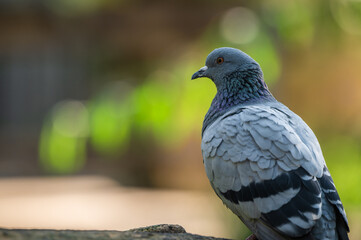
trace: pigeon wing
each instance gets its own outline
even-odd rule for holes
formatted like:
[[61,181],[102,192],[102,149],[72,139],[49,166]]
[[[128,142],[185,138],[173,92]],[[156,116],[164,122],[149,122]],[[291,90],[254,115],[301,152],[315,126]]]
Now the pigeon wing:
[[[317,148],[318,143],[314,143],[311,147],[303,142],[308,139],[301,138],[292,125],[292,112],[288,115],[269,106],[254,105],[243,107],[232,110],[215,121],[204,133],[202,141],[202,151],[207,175],[218,195],[234,213],[238,215],[253,231],[257,232],[256,226],[251,226],[254,219],[260,219],[261,223],[266,225],[285,236],[298,237],[307,235],[315,224],[315,221],[321,217],[321,189],[316,177],[321,177],[324,164],[323,158],[316,158],[319,154],[313,148]],[[318,141],[312,137],[310,141]],[[303,131],[311,131],[307,129]]]

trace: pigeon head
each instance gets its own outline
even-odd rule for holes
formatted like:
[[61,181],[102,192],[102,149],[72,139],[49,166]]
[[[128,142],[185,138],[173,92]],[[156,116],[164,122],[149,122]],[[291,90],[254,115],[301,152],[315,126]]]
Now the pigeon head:
[[232,92],[245,92],[251,93],[267,87],[263,79],[262,71],[258,63],[248,55],[240,50],[228,47],[224,47],[216,49],[209,54],[206,60],[206,65],[193,74],[192,79],[203,77],[206,77],[212,80],[215,84],[218,90],[222,90],[226,89]]
[[203,127],[203,130],[218,117],[230,109],[235,106],[244,105],[252,103],[259,103],[269,101],[275,101],[263,79],[263,73],[258,63],[245,53],[237,49],[226,47],[216,49],[209,54],[206,60],[206,65],[193,74],[192,79],[204,77],[210,78],[215,84],[217,88],[217,93],[212,102],[211,106],[206,115]]

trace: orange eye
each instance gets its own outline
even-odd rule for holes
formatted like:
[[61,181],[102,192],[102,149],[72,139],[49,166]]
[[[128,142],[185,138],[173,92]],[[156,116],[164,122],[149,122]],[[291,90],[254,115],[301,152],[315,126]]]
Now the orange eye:
[[222,57],[218,57],[216,61],[218,65],[219,64],[222,64],[224,62],[224,58]]

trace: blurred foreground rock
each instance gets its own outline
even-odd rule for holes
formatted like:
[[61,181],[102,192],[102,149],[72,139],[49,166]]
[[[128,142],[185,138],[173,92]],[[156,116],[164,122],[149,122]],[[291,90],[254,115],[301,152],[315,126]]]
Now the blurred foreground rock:
[[106,240],[126,240],[130,239],[143,240],[144,239],[159,240],[220,240],[220,238],[216,238],[191,234],[187,233],[184,228],[178,225],[173,225],[164,224],[160,225],[156,225],[142,228],[133,229],[126,231],[95,231],[89,230],[83,231],[79,230],[51,230],[29,229],[30,230],[22,229],[0,229],[0,239],[3,240],[93,240],[97,239]]

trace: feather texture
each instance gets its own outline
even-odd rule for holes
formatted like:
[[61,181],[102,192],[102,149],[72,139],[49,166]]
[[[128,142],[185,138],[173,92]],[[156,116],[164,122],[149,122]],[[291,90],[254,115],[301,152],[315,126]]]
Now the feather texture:
[[[268,226],[286,239],[302,237],[312,234],[317,221],[323,221],[330,225],[338,220],[343,223],[340,233],[344,235],[348,232],[347,219],[335,187],[326,167],[321,151],[317,142],[310,145],[309,141],[317,141],[316,137],[304,122],[281,103],[271,103],[267,104],[236,107],[210,125],[204,132],[202,144],[202,152],[207,175],[217,193],[230,209],[246,221],[259,221]],[[321,216],[324,212],[322,203],[325,197],[331,206],[337,209],[337,214],[329,214],[327,218]],[[267,236],[262,236],[260,232],[258,238],[268,240]],[[303,131],[296,131],[294,125],[298,128],[303,128]],[[257,225],[251,231],[258,232]],[[334,230],[333,235],[338,233]],[[284,114],[285,110],[289,114]]]

